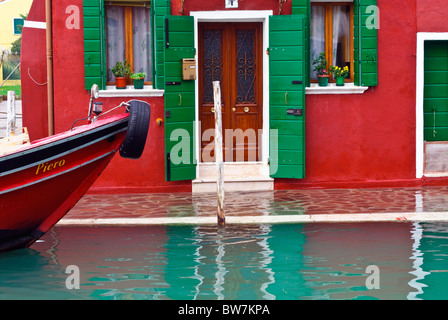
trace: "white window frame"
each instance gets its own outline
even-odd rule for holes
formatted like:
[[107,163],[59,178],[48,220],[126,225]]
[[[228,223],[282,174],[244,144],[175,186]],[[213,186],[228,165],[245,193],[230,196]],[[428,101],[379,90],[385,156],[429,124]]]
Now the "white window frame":
[[[154,89],[152,84],[144,85],[143,89],[134,89],[132,84],[126,86],[126,89],[116,89],[115,85],[110,85],[106,85],[104,90],[99,90],[99,97],[161,97],[165,94],[163,89]],[[154,45],[154,41],[152,41],[152,50],[155,49]],[[154,27],[152,23],[151,21],[151,27]],[[104,8],[105,11],[106,4]],[[154,84],[154,78],[153,81]]]
[[[329,83],[327,87],[321,87],[316,83],[311,83],[310,86],[306,88],[306,94],[362,94],[369,88],[365,86],[356,86],[353,82],[349,82],[342,86],[338,86],[334,83]],[[337,3],[342,2],[351,3],[355,2],[352,0],[311,0],[311,3],[329,3],[333,2]]]

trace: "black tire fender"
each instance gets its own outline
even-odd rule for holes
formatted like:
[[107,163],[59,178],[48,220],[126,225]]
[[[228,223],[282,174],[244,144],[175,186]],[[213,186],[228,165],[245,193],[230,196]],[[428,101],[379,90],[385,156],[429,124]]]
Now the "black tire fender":
[[124,158],[135,159],[139,159],[143,152],[146,142],[149,128],[150,116],[150,105],[146,102],[138,100],[129,101],[130,106],[128,107],[129,113],[128,127],[125,138],[119,149],[120,156]]

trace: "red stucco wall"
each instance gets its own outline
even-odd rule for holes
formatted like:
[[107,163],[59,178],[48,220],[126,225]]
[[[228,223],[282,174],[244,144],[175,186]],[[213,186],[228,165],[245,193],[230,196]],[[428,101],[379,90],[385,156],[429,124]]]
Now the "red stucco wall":
[[448,12],[448,4],[446,0],[418,0],[416,5],[417,17],[417,26],[418,32],[447,32],[448,30],[446,19]]
[[416,22],[415,1],[407,1],[408,5],[396,1],[378,0],[380,11],[380,28],[378,32],[378,69],[379,85],[359,95],[306,95],[306,179],[300,181],[288,180],[276,180],[276,188],[290,188],[293,183],[296,187],[307,186],[351,186],[368,185],[373,182],[379,182],[375,185],[411,184],[415,183],[415,99],[416,85],[415,77],[416,69]]
[[[306,95],[306,180],[277,179],[274,186],[278,189],[307,187],[420,184],[415,178],[415,113],[416,31],[445,31],[442,16],[446,15],[444,1],[422,0],[408,0],[404,6],[402,1],[377,0],[380,10],[380,29],[378,33],[379,85],[359,95]],[[55,126],[57,132],[69,129],[74,119],[85,117],[89,97],[84,88],[84,68],[82,18],[80,28],[69,30],[64,26],[68,15],[65,11],[68,5],[77,5],[82,10],[82,0],[71,0],[70,3],[53,0],[54,42]],[[191,191],[191,182],[166,183],[164,176],[164,127],[155,125],[156,118],[163,118],[163,97],[144,99],[151,104],[151,124],[147,145],[141,160],[135,161],[116,157],[94,186],[93,190],[113,192],[130,188],[135,191]],[[190,11],[224,10],[224,0],[199,0],[195,1],[185,1],[183,15],[189,15]],[[272,10],[277,15],[280,3],[276,0],[264,0],[252,1],[240,0],[240,10]],[[39,117],[24,116],[24,120],[31,130],[42,131],[43,123]],[[181,0],[174,0],[172,4],[172,14],[181,14]],[[103,99],[105,105],[115,105],[125,99],[116,98]],[[284,3],[283,14],[291,13],[291,1]],[[30,108],[24,97],[24,113]],[[40,114],[40,103],[33,112]]]

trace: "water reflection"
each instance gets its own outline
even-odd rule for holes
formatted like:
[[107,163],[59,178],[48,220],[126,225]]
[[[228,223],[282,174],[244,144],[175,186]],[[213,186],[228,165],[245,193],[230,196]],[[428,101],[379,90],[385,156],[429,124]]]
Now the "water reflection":
[[[187,227],[167,227],[168,240],[166,246],[166,256],[169,263],[168,268],[174,267],[173,272],[167,272],[165,278],[170,285],[167,295],[170,299],[273,299],[273,295],[266,291],[267,286],[273,282],[272,272],[270,266],[273,254],[266,242],[268,237],[270,237],[271,227],[262,225],[249,225],[245,226],[228,226],[224,228],[219,228],[215,226]],[[181,271],[178,266],[182,266]]]
[[420,245],[423,233],[423,229],[420,223],[414,223],[411,231],[412,236],[411,237],[413,241],[412,248],[412,255],[409,259],[413,260],[412,270],[408,272],[416,277],[409,282],[410,286],[417,290],[413,292],[409,292],[407,299],[412,300],[421,299],[417,297],[423,293],[423,288],[427,286],[423,282],[426,275],[431,274],[422,270],[423,261],[423,253],[420,249]]
[[422,273],[421,277],[418,281],[421,285],[422,292],[416,295],[416,298],[428,300],[441,299],[448,299],[448,293],[447,287],[448,281],[448,223],[442,223],[421,223],[420,226],[422,233],[418,249],[421,254],[422,259],[421,266]]
[[[398,299],[447,299],[448,295],[445,289],[447,283],[448,223],[366,223],[362,224],[294,224],[272,225],[231,225],[221,228],[214,226],[178,226],[78,228],[56,227],[31,249],[20,250],[0,255],[0,299],[218,299]],[[68,275],[64,272],[69,265],[77,265],[81,272],[79,290],[69,290],[64,286]],[[379,266],[379,289],[368,289],[365,282],[370,275],[366,270],[369,265]]]

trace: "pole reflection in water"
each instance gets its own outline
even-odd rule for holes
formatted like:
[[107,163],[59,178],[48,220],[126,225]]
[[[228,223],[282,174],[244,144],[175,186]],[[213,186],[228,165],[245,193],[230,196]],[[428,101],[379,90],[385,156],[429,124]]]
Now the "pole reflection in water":
[[[180,263],[184,264],[178,276],[175,272],[166,275],[170,288],[167,292],[168,297],[174,299],[183,299],[187,298],[198,299],[275,299],[274,295],[265,290],[273,280],[273,274],[270,266],[273,252],[266,243],[272,227],[263,225],[246,225],[242,226],[228,226],[221,228],[214,226],[186,227],[168,227],[169,240],[166,247],[166,252],[168,263],[168,268],[172,267],[178,268]],[[177,238],[183,234],[185,240],[192,244],[179,246]],[[190,291],[182,291],[183,288],[190,288]]]
[[[0,254],[0,299],[185,299],[189,300],[288,299],[447,299],[446,285],[448,281],[448,223],[398,223],[321,224],[227,225],[222,229],[215,226],[158,226],[136,227],[56,227],[30,249]],[[65,285],[67,277],[66,267],[76,265],[80,271],[80,289],[69,290]],[[372,265],[378,267],[379,289],[369,289],[366,284],[370,274],[365,270]]]
[[423,288],[427,286],[423,283],[424,277],[430,273],[423,271],[421,267],[423,263],[423,254],[420,249],[420,245],[423,233],[423,229],[420,224],[421,223],[416,222],[412,224],[411,234],[412,234],[411,238],[413,239],[412,250],[412,256],[409,258],[414,261],[412,266],[413,270],[408,272],[416,277],[409,282],[409,286],[416,289],[418,291],[410,292],[406,298],[410,300],[414,300],[421,299],[417,296],[423,293]]

